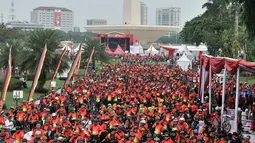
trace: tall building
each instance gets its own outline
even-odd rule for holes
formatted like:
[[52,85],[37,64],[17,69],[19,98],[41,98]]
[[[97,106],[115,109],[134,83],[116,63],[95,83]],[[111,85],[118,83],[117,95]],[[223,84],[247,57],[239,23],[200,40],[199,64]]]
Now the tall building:
[[124,0],[123,7],[123,24],[128,25],[140,25],[141,23],[141,0]]
[[74,16],[73,11],[70,10],[66,8],[58,7],[41,7],[43,6],[33,9],[33,10],[31,13],[31,22],[33,23],[42,24],[46,27],[44,28],[57,29],[62,30],[66,32],[71,31],[73,30],[73,26]]
[[107,20],[101,19],[88,19],[87,21],[87,25],[107,25]]
[[156,25],[169,26],[180,26],[180,20],[181,12],[181,8],[175,7],[171,7],[167,8],[160,8],[156,10]]
[[141,25],[147,25],[148,19],[148,8],[145,3],[141,2]]

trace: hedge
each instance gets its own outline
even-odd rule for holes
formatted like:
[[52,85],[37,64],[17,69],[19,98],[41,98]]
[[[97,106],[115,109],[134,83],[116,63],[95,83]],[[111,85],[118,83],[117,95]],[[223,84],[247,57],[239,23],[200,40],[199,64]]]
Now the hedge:
[[[33,81],[35,76],[34,74],[28,74],[30,75],[26,75],[27,81]],[[47,80],[51,80],[53,76],[53,74],[49,74],[51,75],[47,75]]]
[[[11,78],[10,85],[9,83],[8,91],[18,90],[22,90],[23,89],[23,85],[22,81],[19,80],[14,78]],[[2,90],[4,85],[4,78],[2,77],[0,77],[0,90]]]

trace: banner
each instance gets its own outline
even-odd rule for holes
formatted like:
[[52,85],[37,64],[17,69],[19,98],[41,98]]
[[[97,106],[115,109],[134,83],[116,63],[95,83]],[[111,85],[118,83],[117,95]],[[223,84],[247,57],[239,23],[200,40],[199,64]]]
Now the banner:
[[77,52],[77,54],[74,61],[73,60],[72,66],[70,70],[67,78],[64,84],[64,87],[66,87],[69,83],[77,66],[78,61],[81,55],[81,47],[82,47],[80,43],[78,54]]
[[51,89],[51,83],[55,78],[58,72],[58,70],[62,61],[63,58],[66,52],[66,48],[65,46],[64,50],[63,50],[61,55],[57,66],[53,76],[49,84],[49,89]]
[[79,70],[81,61],[81,56],[80,56],[76,67],[75,74],[78,75],[79,74]]
[[[9,52],[9,53],[8,68],[7,68],[5,76],[5,80],[4,85],[1,96],[1,99],[4,103],[6,95],[8,88],[11,78],[12,66],[12,47],[11,45]],[[0,109],[1,108],[0,110],[2,109],[0,105]]]
[[61,10],[55,10],[54,17],[55,15],[54,20],[54,26],[56,29],[60,29],[61,27]]
[[87,66],[85,70],[84,76],[88,75],[87,74],[88,68],[93,56],[94,52],[94,47],[91,52],[90,57],[88,61]]
[[36,85],[37,87],[38,80],[40,76],[41,72],[44,62],[45,57],[46,55],[47,49],[47,45],[45,45],[45,46],[42,53],[39,64],[37,68],[36,74],[31,88],[29,96],[29,99],[32,99],[35,91]]

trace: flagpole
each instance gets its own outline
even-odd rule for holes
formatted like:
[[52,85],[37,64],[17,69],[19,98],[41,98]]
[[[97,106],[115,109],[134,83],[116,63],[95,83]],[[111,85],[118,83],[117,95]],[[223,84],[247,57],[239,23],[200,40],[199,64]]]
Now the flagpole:
[[31,88],[29,96],[29,99],[32,99],[35,91],[36,85],[37,87],[38,80],[40,76],[43,65],[47,50],[47,46],[45,43],[45,46],[43,50],[43,52],[41,56],[39,64],[37,68],[36,74]]
[[239,65],[237,69],[237,73],[236,88],[236,92],[235,107],[235,114],[234,127],[234,131],[237,132],[238,130],[238,112],[239,98],[239,89],[240,75],[240,69]]
[[210,62],[209,71],[209,112],[211,115],[211,111],[212,101],[211,96],[212,92],[211,94],[212,88],[212,69],[211,64]]
[[77,64],[78,60],[81,55],[81,47],[82,47],[80,43],[79,50],[79,51],[76,56],[72,64],[72,66],[70,70],[67,78],[64,84],[64,87],[66,87],[69,83],[72,77]]
[[204,93],[205,79],[205,69],[202,65],[202,83],[201,88],[202,86],[201,91],[201,103],[204,103]]
[[1,107],[0,107],[2,111],[2,106],[4,103],[7,91],[8,91],[9,84],[11,79],[12,67],[12,47],[11,45],[9,52],[8,66],[7,71],[5,77],[4,85],[1,95],[1,100],[2,104],[1,102]]
[[95,48],[93,48],[90,55],[87,65],[85,70],[84,75],[86,77],[88,70],[88,68],[93,56]]
[[64,56],[66,52],[66,48],[65,46],[64,50],[63,50],[61,55],[57,66],[53,76],[49,84],[48,90],[49,89],[51,89],[51,83],[55,78],[58,72],[58,70],[61,64],[62,60],[62,59]]
[[223,84],[222,95],[222,99],[221,114],[221,128],[223,124],[223,119],[224,109],[225,95],[226,81],[226,62],[225,64],[224,69]]

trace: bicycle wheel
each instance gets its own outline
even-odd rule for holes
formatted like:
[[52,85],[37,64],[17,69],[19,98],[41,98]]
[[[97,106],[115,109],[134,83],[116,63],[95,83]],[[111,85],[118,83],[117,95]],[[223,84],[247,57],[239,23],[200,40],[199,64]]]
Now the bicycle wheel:
[[231,128],[231,124],[228,122],[223,122],[223,130],[228,133],[230,132]]

